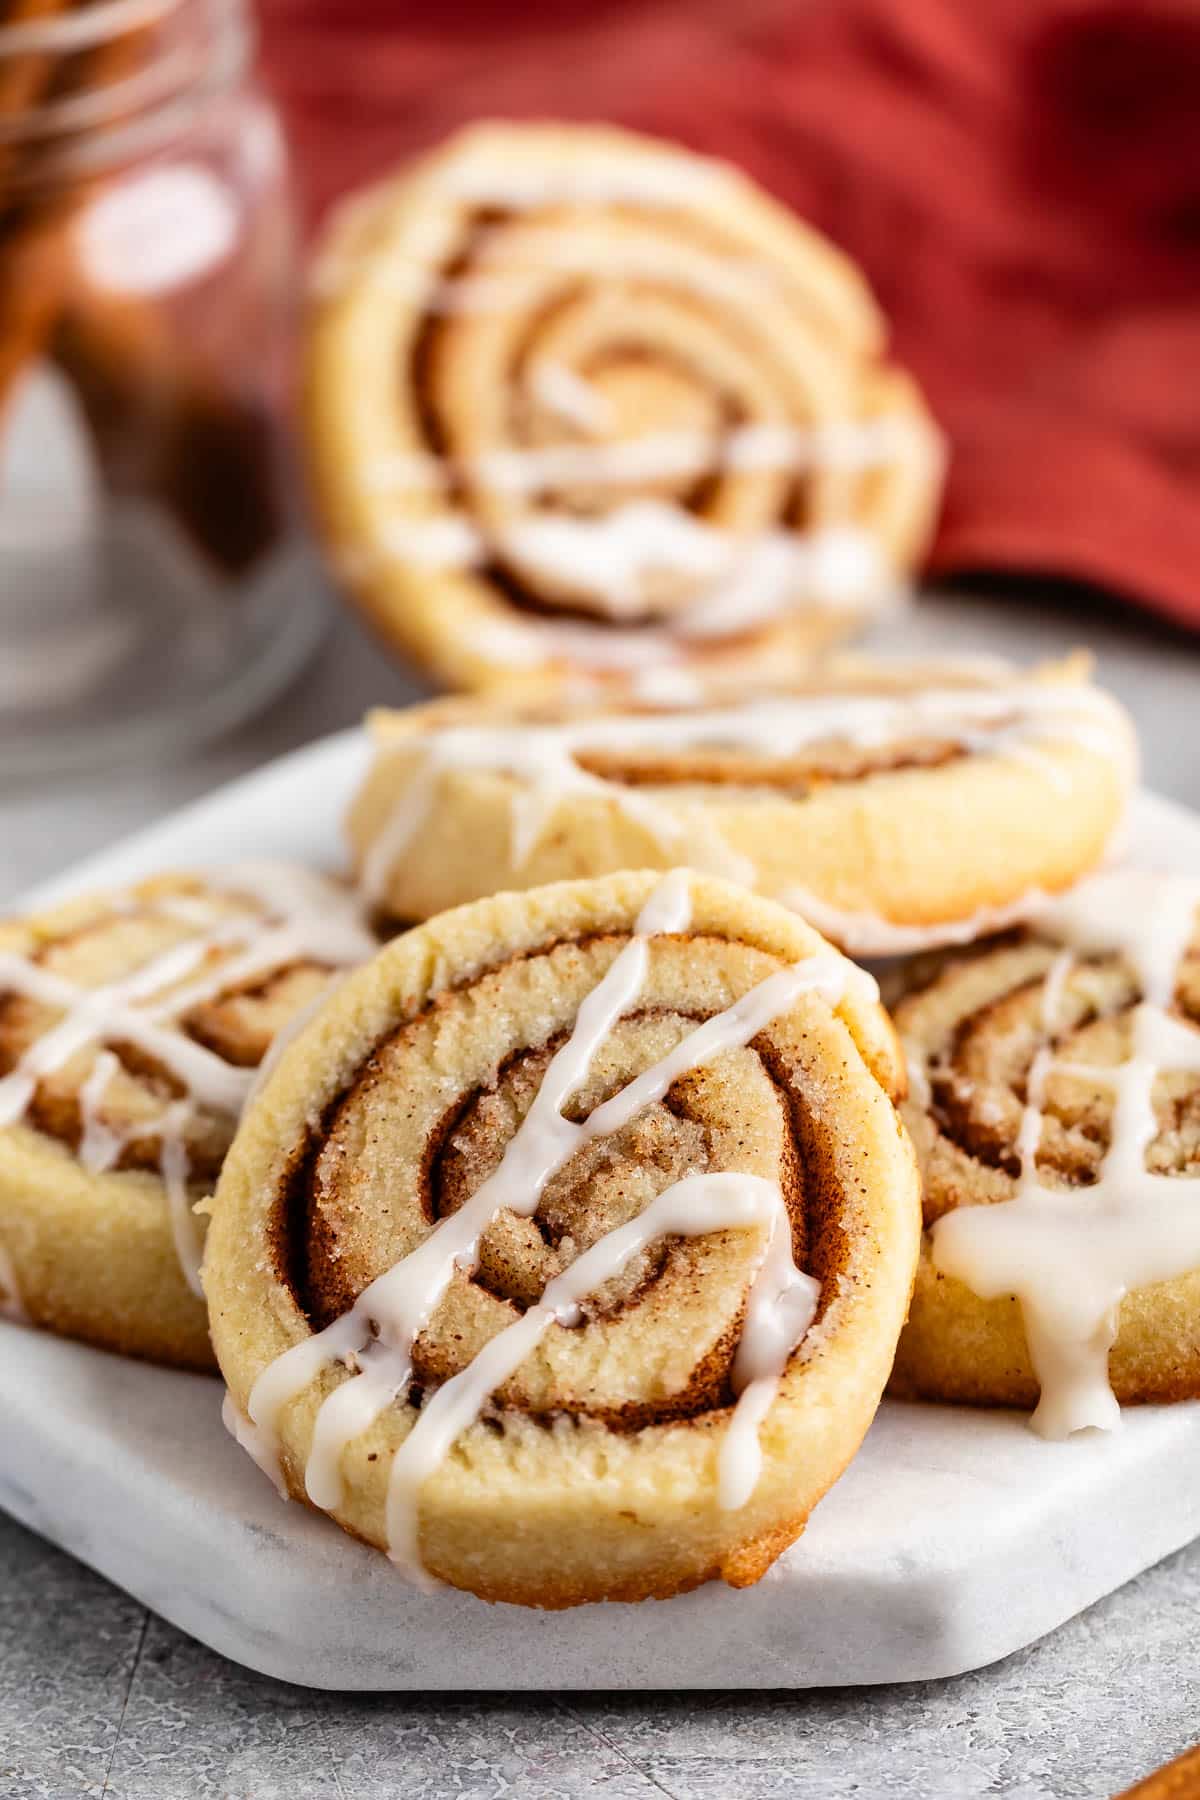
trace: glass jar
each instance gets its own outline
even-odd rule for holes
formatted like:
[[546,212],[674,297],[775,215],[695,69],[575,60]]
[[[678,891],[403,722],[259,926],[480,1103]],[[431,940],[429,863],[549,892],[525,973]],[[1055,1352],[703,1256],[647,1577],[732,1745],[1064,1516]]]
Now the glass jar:
[[243,0],[15,0],[0,24],[0,778],[180,748],[242,720],[294,674],[318,632],[322,601],[300,545],[299,514],[283,428],[296,251],[283,142],[274,109],[251,79],[252,40]]

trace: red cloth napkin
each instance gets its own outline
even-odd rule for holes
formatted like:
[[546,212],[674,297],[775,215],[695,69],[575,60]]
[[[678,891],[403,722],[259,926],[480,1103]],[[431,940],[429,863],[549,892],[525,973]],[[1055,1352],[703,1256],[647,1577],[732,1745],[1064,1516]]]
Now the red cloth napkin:
[[1055,574],[1103,584],[1194,627],[1200,625],[1200,5],[1194,0],[730,0],[546,0],[517,9],[499,0],[263,0],[267,73],[286,109],[310,214],[462,121],[482,116],[612,118],[734,158],[859,260],[892,320],[897,354],[917,372],[952,440],[952,464],[945,513],[930,565],[937,574],[988,569]]

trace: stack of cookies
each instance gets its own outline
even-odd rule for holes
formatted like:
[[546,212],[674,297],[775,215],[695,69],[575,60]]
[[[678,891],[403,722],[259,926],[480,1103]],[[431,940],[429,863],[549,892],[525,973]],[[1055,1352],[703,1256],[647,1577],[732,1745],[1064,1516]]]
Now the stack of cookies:
[[729,169],[610,131],[494,127],[471,132],[348,208],[321,258],[308,368],[309,454],[333,558],[386,636],[465,693],[368,720],[371,765],[348,805],[346,881],[275,867],[174,876],[9,925],[0,939],[0,1294],[13,1317],[123,1352],[222,1370],[228,1428],[277,1486],[389,1555],[411,1578],[540,1608],[670,1595],[717,1576],[740,1587],[762,1576],[857,1451],[882,1395],[1026,1409],[1047,1437],[1114,1424],[1122,1404],[1200,1394],[1200,884],[1120,862],[1137,758],[1132,724],[1079,656],[1037,669],[890,662],[827,648],[850,623],[887,602],[927,533],[937,489],[936,437],[910,382],[882,359],[880,320],[853,269]]

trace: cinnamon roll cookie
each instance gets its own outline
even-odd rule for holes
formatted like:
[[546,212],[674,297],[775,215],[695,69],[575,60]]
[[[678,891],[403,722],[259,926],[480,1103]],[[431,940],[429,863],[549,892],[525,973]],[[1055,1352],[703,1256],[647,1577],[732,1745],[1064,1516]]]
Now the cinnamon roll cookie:
[[654,140],[598,126],[490,124],[471,128],[339,212],[318,263],[307,342],[306,435],[312,486],[333,565],[386,640],[454,688],[520,684],[527,691],[626,692],[671,679],[784,678],[805,667],[814,650],[889,602],[928,541],[940,490],[941,443],[912,381],[883,359],[884,323],[858,272],[839,252],[732,168]]
[[77,900],[39,916],[0,925],[0,1303],[7,1314],[109,1349],[186,1366],[211,1367],[212,1356],[199,1280],[202,1223],[192,1209],[212,1185],[259,1064],[276,1034],[328,989],[332,970],[366,959],[376,946],[347,891],[303,869],[265,864],[232,869],[222,876],[163,876],[125,892]]
[[731,885],[678,870],[561,884],[464,906],[397,939],[346,983],[289,1047],[244,1118],[218,1184],[204,1264],[215,1346],[229,1389],[229,1426],[266,1470],[411,1573],[498,1600],[543,1607],[671,1594],[714,1577],[751,1584],[793,1539],[860,1443],[884,1386],[909,1295],[920,1224],[914,1158],[891,1099],[903,1078],[896,1043],[871,981],[796,917]]
[[1080,877],[1098,862],[1122,820],[1135,762],[1132,730],[1120,707],[1086,680],[1086,658],[1024,674],[855,662],[832,665],[819,684],[711,708],[586,713],[485,701],[451,701],[371,718],[375,761],[349,813],[348,831],[360,880],[371,903],[396,919],[413,920],[488,892],[634,867],[683,863],[742,882],[799,910],[822,931],[855,953],[886,955],[977,936]]
[[927,1231],[911,1312],[897,1358],[894,1387],[903,1394],[941,1400],[1037,1407],[1032,1423],[1048,1437],[1116,1423],[1119,1403],[1200,1397],[1200,880],[1124,870],[1099,876],[1047,907],[1027,933],[945,961],[898,1008],[896,1018],[908,1055],[913,1092],[904,1112],[923,1166]]

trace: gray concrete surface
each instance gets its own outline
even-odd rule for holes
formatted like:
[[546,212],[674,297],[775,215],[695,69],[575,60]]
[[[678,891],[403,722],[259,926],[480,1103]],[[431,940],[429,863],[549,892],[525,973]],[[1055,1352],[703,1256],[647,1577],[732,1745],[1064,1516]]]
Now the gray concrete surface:
[[[1102,1800],[1200,1737],[1200,1544],[1167,1561],[1040,1644],[991,1669],[941,1684],[805,1694],[419,1698],[318,1695],[271,1682],[223,1662],[45,1543],[0,1516],[0,1800],[385,1800],[550,1800],[575,1795],[617,1800],[664,1794],[678,1800],[968,1800],[988,1794],[1015,1800]],[[401,699],[413,691],[349,620],[339,619],[314,670],[256,726],[178,766],[111,773],[85,785],[0,792],[0,901],[266,758],[355,719],[370,701]],[[1148,784],[1200,808],[1200,646],[1110,607],[1029,594],[927,599],[890,637],[894,648],[994,651],[1027,659],[1090,643],[1104,678],[1133,710],[1141,728]]]
[[665,1795],[675,1800],[975,1800],[1101,1800],[1194,1740],[1200,1717],[1200,1657],[1194,1624],[1200,1607],[1200,1544],[1166,1562],[1039,1644],[990,1669],[941,1684],[798,1693],[607,1696],[350,1696],[312,1693],[255,1676],[213,1655],[44,1542],[0,1518],[0,1794],[7,1800],[345,1800],[649,1800]]

